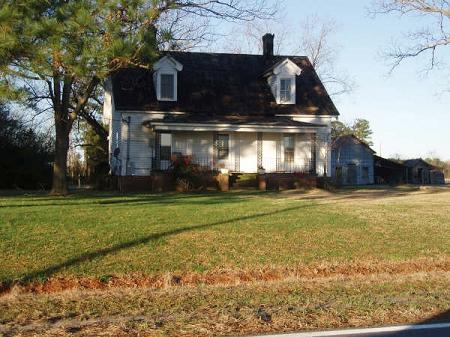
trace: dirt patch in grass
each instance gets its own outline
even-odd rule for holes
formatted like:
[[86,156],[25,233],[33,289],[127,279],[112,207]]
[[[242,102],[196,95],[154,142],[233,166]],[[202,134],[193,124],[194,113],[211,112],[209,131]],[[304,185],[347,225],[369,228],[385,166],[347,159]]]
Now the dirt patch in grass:
[[348,263],[327,263],[286,267],[269,266],[251,269],[217,269],[205,272],[193,272],[167,273],[155,275],[132,274],[128,275],[107,275],[99,278],[85,277],[53,277],[43,281],[35,281],[28,283],[5,283],[0,285],[0,296],[13,292],[17,294],[26,293],[54,293],[67,290],[82,289],[90,289],[105,290],[113,288],[146,288],[163,289],[171,287],[207,285],[235,285],[247,283],[266,281],[276,281],[288,279],[308,279],[346,277],[354,277],[381,274],[398,275],[419,272],[450,272],[450,258],[423,258],[408,261],[390,262],[371,261]]

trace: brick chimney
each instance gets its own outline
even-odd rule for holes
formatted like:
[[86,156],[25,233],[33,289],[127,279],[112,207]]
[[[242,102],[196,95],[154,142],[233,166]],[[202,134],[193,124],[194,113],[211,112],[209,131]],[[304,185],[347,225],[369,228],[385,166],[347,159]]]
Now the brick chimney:
[[263,47],[263,56],[266,58],[270,58],[272,57],[274,53],[273,52],[274,34],[267,33],[262,37]]

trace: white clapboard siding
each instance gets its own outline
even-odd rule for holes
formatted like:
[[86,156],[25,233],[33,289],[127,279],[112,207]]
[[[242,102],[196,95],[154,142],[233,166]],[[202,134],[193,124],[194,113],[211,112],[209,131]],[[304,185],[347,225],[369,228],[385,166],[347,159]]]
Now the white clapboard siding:
[[[148,120],[148,115],[144,113],[135,113],[131,114],[123,114],[123,119],[126,120],[130,116],[130,124],[121,121],[121,126],[120,157],[122,161],[122,175],[134,175],[145,176],[151,174],[152,164],[152,158],[154,155],[154,134],[151,129],[143,125],[144,121]],[[127,147],[128,140],[130,144],[129,149],[129,154],[128,171],[126,167]],[[128,128],[130,129],[128,133]]]
[[309,171],[311,163],[312,155],[312,134],[296,134],[295,151],[295,164],[296,168],[300,171]]
[[[111,164],[121,164],[121,175],[150,175],[152,168],[152,160],[155,154],[155,133],[143,123],[156,116],[145,113],[132,112],[124,113],[113,111],[114,114],[110,124],[110,148],[111,154],[116,147],[120,149],[119,160],[111,159]],[[230,146],[229,159],[223,163],[229,170],[252,173],[257,172],[257,132],[223,132],[229,134]],[[173,131],[172,136],[172,152],[177,152],[186,155],[191,155],[205,165],[212,165],[214,153],[213,146],[213,132],[193,131]],[[263,133],[262,140],[262,163],[267,172],[274,172],[278,170],[283,170],[283,162],[284,154],[282,133]],[[309,169],[311,162],[312,141],[311,134],[295,134],[295,140],[294,167],[289,168],[298,171]],[[329,174],[330,161],[331,157],[328,150],[329,128],[319,129],[316,137],[317,141],[316,148],[316,168],[319,175],[323,174],[326,169]],[[129,140],[129,152],[128,171],[126,166],[127,160],[127,144]],[[129,127],[126,122],[129,116],[131,118]]]
[[277,148],[280,149],[281,139],[282,135],[279,133],[263,133],[262,160],[262,166],[268,173],[277,171]]
[[253,173],[257,172],[257,133],[250,132],[246,133],[239,133],[239,143],[240,151],[239,155],[240,171],[249,173]]

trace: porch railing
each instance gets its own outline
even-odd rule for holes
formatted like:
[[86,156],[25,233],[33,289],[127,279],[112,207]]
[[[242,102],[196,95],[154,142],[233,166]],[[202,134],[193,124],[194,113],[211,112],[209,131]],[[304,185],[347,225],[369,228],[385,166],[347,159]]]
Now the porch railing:
[[[313,160],[309,158],[305,159],[297,158],[293,161],[283,161],[278,158],[269,158],[265,157],[263,160],[263,167],[267,173],[300,173],[315,174],[315,166]],[[231,172],[243,172],[244,170],[232,160],[220,160],[218,161],[211,157],[186,156],[187,160],[191,163],[198,165],[205,168],[214,169],[227,169]],[[161,159],[154,157],[151,162],[152,162],[152,170],[166,171],[172,169],[172,160]],[[256,168],[256,162],[255,164],[255,170]],[[242,166],[242,159],[241,164]]]

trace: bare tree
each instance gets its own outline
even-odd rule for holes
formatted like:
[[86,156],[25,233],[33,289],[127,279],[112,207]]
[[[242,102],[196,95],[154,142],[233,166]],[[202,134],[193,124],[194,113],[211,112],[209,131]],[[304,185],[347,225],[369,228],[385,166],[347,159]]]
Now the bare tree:
[[[320,18],[316,15],[308,17],[300,24],[300,30],[288,23],[285,15],[279,15],[278,17],[267,20],[256,20],[234,28],[231,32],[229,39],[226,40],[226,50],[230,52],[247,53],[261,53],[262,49],[262,42],[261,38],[264,34],[269,32],[275,34],[274,49],[275,54],[289,54],[304,55],[308,57],[332,97],[348,93],[352,91],[354,84],[349,75],[341,69],[337,69],[338,52],[339,46],[333,43],[332,39],[337,29],[336,23],[332,20],[325,20]],[[292,34],[295,30],[296,34]]]
[[352,91],[355,84],[348,74],[344,71],[337,68],[336,64],[338,59],[338,52],[339,46],[333,43],[332,39],[338,27],[335,21],[331,19],[320,19],[317,15],[313,15],[306,18],[301,26],[301,40],[295,52],[305,54],[309,58],[312,64],[319,75],[323,83],[327,88],[331,96],[336,96],[348,93]]
[[247,21],[271,17],[274,11],[268,0],[146,0],[123,1],[119,4],[115,1],[103,1],[100,6],[97,1],[81,1],[0,0],[0,28],[2,39],[0,46],[0,95],[7,97],[26,97],[29,106],[38,108],[40,114],[48,113],[52,115],[55,137],[55,158],[53,168],[52,194],[67,195],[67,158],[70,136],[75,121],[81,118],[90,124],[105,138],[107,133],[97,121],[90,107],[95,101],[99,88],[112,73],[121,67],[134,66],[150,69],[153,62],[157,59],[162,44],[166,49],[187,46],[189,41],[201,41],[209,29],[199,30],[198,22],[206,23],[210,20],[227,21]]
[[275,34],[276,37],[274,41],[274,54],[280,54],[292,51],[292,41],[290,37],[292,30],[291,24],[287,23],[284,15],[278,12],[278,16],[266,20],[258,19],[241,24],[238,26],[233,26],[225,39],[226,51],[235,53],[248,54],[261,54],[263,49],[262,40],[263,35],[269,32]]
[[417,15],[431,18],[434,23],[427,25],[420,29],[406,33],[406,39],[408,42],[405,46],[395,45],[385,54],[392,60],[392,71],[403,61],[407,59],[416,57],[423,54],[429,54],[429,70],[433,69],[437,63],[437,50],[450,45],[450,1],[446,0],[376,0],[371,11],[374,14],[385,14],[396,13],[402,16],[409,15]]

